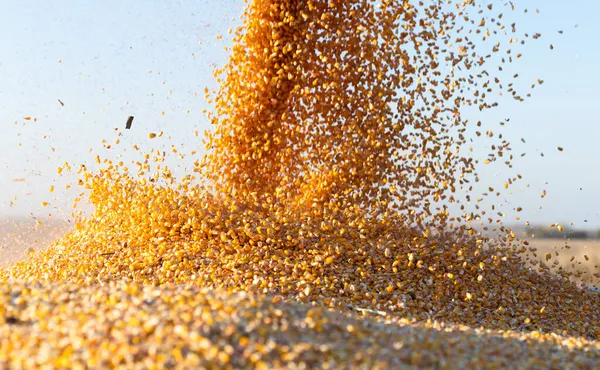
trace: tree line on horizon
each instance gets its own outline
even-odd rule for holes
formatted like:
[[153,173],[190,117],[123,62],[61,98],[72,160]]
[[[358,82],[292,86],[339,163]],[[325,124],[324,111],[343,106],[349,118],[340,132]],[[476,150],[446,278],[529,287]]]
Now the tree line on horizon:
[[577,229],[570,227],[566,227],[561,231],[555,227],[536,225],[526,226],[523,232],[527,238],[535,234],[535,238],[546,238],[550,239],[561,238],[575,240],[579,240],[600,239],[600,229],[594,230]]

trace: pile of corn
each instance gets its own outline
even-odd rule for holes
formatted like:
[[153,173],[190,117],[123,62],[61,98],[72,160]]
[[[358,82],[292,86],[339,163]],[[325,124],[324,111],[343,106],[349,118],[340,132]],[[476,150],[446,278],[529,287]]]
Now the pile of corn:
[[128,282],[112,282],[101,286],[64,283],[51,285],[14,283],[0,285],[0,312],[5,319],[0,329],[0,367],[13,369],[42,367],[75,369],[120,367],[130,369],[175,368],[354,368],[373,369],[396,368],[549,368],[598,368],[598,348],[596,342],[553,333],[500,331],[434,322],[420,323],[406,319],[394,318],[378,320],[329,311],[321,307],[297,304],[259,295],[171,285],[157,287]]
[[[132,167],[106,159],[100,173],[79,172],[96,211],[78,224],[76,230],[41,252],[0,272],[0,363],[4,367],[76,367],[179,368],[200,367],[382,368],[408,366],[441,368],[517,366],[521,367],[592,368],[600,366],[600,295],[579,289],[564,276],[550,275],[548,266],[527,266],[522,257],[528,249],[508,231],[494,248],[476,230],[502,224],[491,216],[495,210],[478,209],[479,214],[451,215],[447,205],[471,201],[472,182],[479,181],[467,147],[469,134],[480,135],[481,123],[473,126],[461,117],[461,108],[473,104],[482,110],[494,107],[492,93],[505,92],[522,101],[511,82],[506,83],[483,68],[499,52],[512,61],[511,51],[501,47],[540,35],[517,35],[516,26],[504,27],[500,10],[471,2],[357,1],[255,1],[247,4],[243,26],[236,31],[230,61],[218,74],[221,87],[213,98],[215,108],[210,118],[216,129],[207,135],[208,154],[196,163],[195,174],[178,179],[162,164],[164,154],[152,152]],[[485,162],[503,160],[511,166],[510,144],[489,130],[484,135],[498,140]]]

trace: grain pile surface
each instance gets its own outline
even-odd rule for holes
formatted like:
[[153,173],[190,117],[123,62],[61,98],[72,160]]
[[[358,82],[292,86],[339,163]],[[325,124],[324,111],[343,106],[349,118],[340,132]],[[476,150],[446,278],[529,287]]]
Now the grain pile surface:
[[50,285],[13,282],[0,287],[0,301],[6,322],[0,329],[0,365],[4,368],[32,368],[44,365],[48,368],[185,368],[349,368],[375,369],[394,368],[454,368],[542,367],[567,368],[596,367],[600,364],[597,344],[592,341],[536,332],[497,331],[436,323],[423,324],[397,318],[381,321],[357,317],[307,305],[296,304],[265,296],[171,285],[156,287],[128,282],[113,282],[99,287],[65,283]]
[[[214,367],[381,368],[407,366],[442,368],[522,367],[593,368],[600,364],[600,295],[582,290],[544,265],[527,266],[521,257],[528,248],[494,218],[495,210],[478,209],[479,214],[451,214],[448,205],[470,203],[478,160],[469,156],[469,134],[498,139],[485,162],[500,160],[511,166],[510,143],[478,123],[472,125],[460,115],[462,107],[494,108],[493,96],[502,93],[524,100],[512,85],[484,68],[513,60],[509,46],[541,35],[519,35],[515,25],[502,25],[502,12],[511,6],[482,6],[471,1],[255,1],[247,4],[243,26],[237,30],[229,63],[218,73],[220,85],[210,118],[215,127],[206,140],[208,154],[196,163],[195,174],[176,179],[162,163],[165,155],[155,150],[133,166],[104,159],[105,168],[96,174],[80,168],[81,180],[96,210],[51,247],[0,272],[2,308],[2,363],[15,368],[52,364],[58,367]],[[495,225],[504,238],[492,248],[482,247],[490,242],[478,232]]]

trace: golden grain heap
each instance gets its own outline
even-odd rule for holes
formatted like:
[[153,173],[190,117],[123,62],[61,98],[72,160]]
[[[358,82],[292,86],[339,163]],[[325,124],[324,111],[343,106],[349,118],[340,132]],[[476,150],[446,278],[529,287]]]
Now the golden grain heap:
[[508,232],[500,245],[490,249],[473,223],[481,220],[480,231],[490,226],[503,230],[493,210],[477,209],[479,214],[451,214],[449,206],[460,207],[471,200],[477,160],[469,156],[468,138],[483,135],[498,140],[485,162],[501,160],[511,165],[510,145],[499,135],[467,121],[461,114],[462,107],[493,108],[499,92],[524,100],[499,67],[514,60],[510,47],[541,35],[519,35],[515,24],[504,26],[502,12],[510,12],[510,5],[483,6],[473,1],[257,0],[247,4],[243,25],[236,32],[229,62],[218,72],[220,88],[214,96],[213,131],[208,134],[206,156],[196,162],[195,174],[177,180],[162,162],[164,154],[151,152],[134,167],[104,159],[105,168],[98,173],[80,172],[96,210],[53,246],[1,272],[0,301],[0,364],[17,368],[49,363],[64,367],[213,367],[381,368],[405,366],[442,368],[507,366],[577,368],[600,366],[600,297],[548,272],[547,266],[527,267],[520,257],[528,249]]

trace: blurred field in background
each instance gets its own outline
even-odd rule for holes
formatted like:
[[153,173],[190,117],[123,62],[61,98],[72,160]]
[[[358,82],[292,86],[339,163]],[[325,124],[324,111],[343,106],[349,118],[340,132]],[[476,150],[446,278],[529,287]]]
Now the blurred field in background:
[[[72,229],[72,226],[70,222],[58,219],[50,219],[38,220],[30,218],[4,218],[0,220],[0,267],[5,267],[9,264],[26,258],[29,250],[37,251],[46,247]],[[38,225],[38,221],[41,221],[41,225]]]
[[[600,240],[596,239],[576,239],[554,238],[550,239],[546,238],[529,238],[529,247],[536,248],[537,260],[543,261],[546,265],[551,266],[556,260],[567,271],[575,272],[579,271],[583,273],[579,277],[574,279],[588,284],[600,281],[592,275],[595,274],[600,274]],[[550,259],[546,259],[548,254],[550,254]]]

